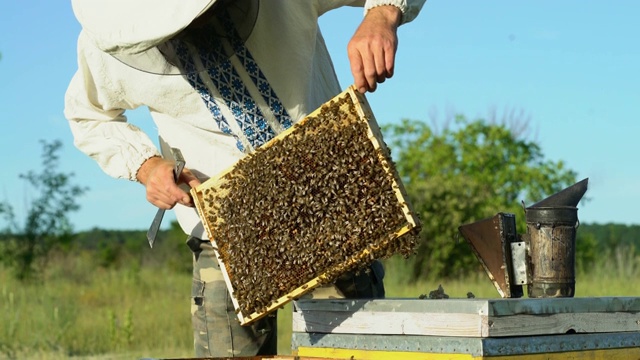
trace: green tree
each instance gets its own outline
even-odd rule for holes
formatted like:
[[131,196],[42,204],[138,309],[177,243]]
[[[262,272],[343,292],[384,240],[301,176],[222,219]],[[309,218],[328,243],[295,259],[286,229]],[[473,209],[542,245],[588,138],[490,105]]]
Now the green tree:
[[423,222],[421,241],[412,262],[411,279],[461,276],[480,265],[467,243],[459,236],[458,226],[494,216],[498,212],[515,213],[520,234],[525,228],[522,202],[530,205],[574,183],[577,174],[565,167],[565,163],[545,160],[539,144],[521,138],[522,132],[513,131],[505,124],[490,123],[482,119],[470,121],[463,116],[458,116],[453,124],[436,134],[425,122],[404,120],[398,124],[390,124],[382,127],[385,138],[392,150],[397,169],[401,175],[414,210]]
[[59,164],[59,158],[58,153],[62,146],[60,140],[50,142],[42,141],[42,169],[38,172],[32,171],[19,175],[38,193],[27,208],[24,223],[20,224],[11,205],[5,202],[0,203],[0,212],[6,221],[6,226],[1,235],[0,254],[0,261],[13,270],[17,278],[21,280],[33,279],[46,265],[49,254],[54,250],[69,248],[73,239],[72,226],[67,216],[70,212],[79,210],[79,206],[76,201],[88,188],[71,184],[72,173],[63,173],[58,170]]

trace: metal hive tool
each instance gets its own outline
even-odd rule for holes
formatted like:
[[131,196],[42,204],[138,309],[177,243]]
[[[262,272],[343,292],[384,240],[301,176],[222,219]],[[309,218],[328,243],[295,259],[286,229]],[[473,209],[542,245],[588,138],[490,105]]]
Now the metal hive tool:
[[375,259],[387,257],[399,253],[408,256],[413,253],[420,224],[408,203],[405,191],[366,99],[351,86],[289,129],[237,163],[229,169],[192,190],[197,209],[214,247],[241,324],[246,325],[323,284],[332,282],[346,271],[362,270]]

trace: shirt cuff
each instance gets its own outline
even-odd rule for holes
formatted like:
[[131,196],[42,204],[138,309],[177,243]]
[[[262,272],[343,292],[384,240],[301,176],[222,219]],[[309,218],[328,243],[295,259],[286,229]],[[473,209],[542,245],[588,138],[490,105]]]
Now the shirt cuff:
[[375,7],[388,5],[397,7],[401,10],[402,14],[401,24],[407,23],[415,19],[426,0],[367,0],[365,4],[364,9],[365,17],[369,10]]
[[380,6],[394,6],[400,9],[403,15],[404,20],[404,15],[407,9],[407,5],[406,0],[367,0],[364,8],[365,16],[370,9]]
[[128,161],[128,164],[130,176],[129,180],[139,182],[137,178],[138,173],[143,164],[149,159],[155,157],[163,157],[156,149],[151,148],[147,148],[144,152],[133,158]]

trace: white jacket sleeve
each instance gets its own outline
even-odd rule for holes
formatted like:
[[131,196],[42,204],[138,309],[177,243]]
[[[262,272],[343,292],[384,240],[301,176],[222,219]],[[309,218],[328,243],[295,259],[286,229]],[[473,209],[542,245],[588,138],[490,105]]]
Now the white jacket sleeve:
[[120,98],[122,93],[106,74],[113,70],[108,68],[118,64],[109,64],[115,61],[91,46],[81,33],[78,43],[78,70],[72,79],[65,95],[65,104],[64,113],[69,123],[74,139],[74,145],[80,150],[95,160],[106,174],[116,178],[123,178],[135,181],[138,170],[144,161],[153,156],[159,156],[159,152],[154,144],[142,130],[128,122],[124,113],[126,109],[133,109],[137,105],[127,103]]
[[397,6],[401,10],[402,14],[402,19],[401,23],[406,23],[411,21],[415,19],[426,1],[427,0],[367,0],[365,4],[365,15],[368,10],[377,6],[390,5]]
[[402,23],[410,22],[416,18],[423,6],[426,0],[349,0],[321,0],[318,2],[320,15],[332,9],[342,6],[364,6],[365,14],[372,8],[385,5],[392,5],[398,7],[402,12]]

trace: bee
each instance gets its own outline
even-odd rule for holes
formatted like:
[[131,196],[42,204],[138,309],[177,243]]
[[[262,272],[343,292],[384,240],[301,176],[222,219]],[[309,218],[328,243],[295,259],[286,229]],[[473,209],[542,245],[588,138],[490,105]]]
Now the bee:
[[[236,291],[235,296],[243,313],[255,313],[277,305],[276,300],[320,275],[325,274],[321,281],[330,282],[347,270],[364,268],[373,258],[390,255],[396,252],[409,252],[415,241],[385,239],[385,235],[406,223],[401,204],[392,187],[395,182],[392,169],[378,159],[385,155],[384,148],[373,144],[367,119],[362,119],[350,95],[322,107],[320,113],[297,124],[289,135],[239,161],[233,171],[225,174],[222,186],[205,190],[207,221],[215,224],[213,232],[230,279]],[[364,254],[370,243],[375,245]]]

